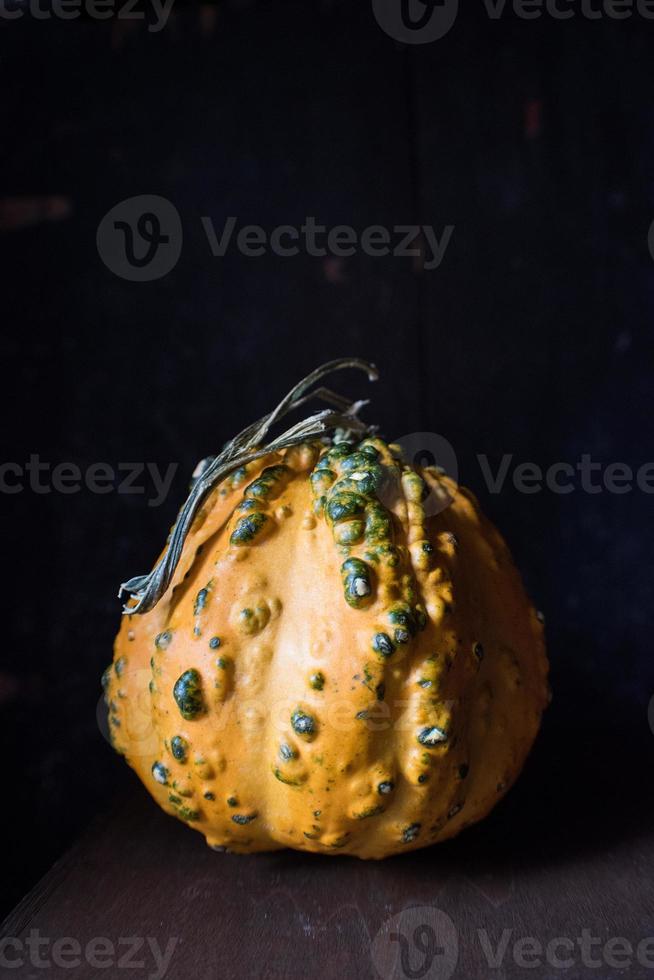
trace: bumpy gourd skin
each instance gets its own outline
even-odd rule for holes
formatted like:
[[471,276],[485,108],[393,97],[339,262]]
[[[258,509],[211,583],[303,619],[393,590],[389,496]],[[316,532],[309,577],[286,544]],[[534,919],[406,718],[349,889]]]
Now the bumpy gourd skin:
[[[361,443],[297,447],[249,465],[213,491],[195,521],[171,587],[151,613],[125,617],[104,679],[113,742],[163,809],[202,831],[211,847],[243,853],[288,847],[377,859],[444,840],[484,817],[516,779],[535,737],[549,696],[542,623],[529,602],[502,537],[481,514],[474,497],[432,469],[412,470],[380,439]],[[451,504],[435,514],[430,495],[452,497]]]

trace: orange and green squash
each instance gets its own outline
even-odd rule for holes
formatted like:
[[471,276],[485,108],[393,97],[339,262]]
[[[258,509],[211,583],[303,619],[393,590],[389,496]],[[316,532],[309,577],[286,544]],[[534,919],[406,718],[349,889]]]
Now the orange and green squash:
[[[358,420],[357,409],[323,389],[318,390],[336,409],[320,413],[288,438],[266,443],[255,426],[225,448],[217,471],[222,476],[200,488],[153,573],[125,584],[131,595],[104,681],[112,741],[163,809],[203,833],[211,847],[240,853],[288,848],[377,859],[451,838],[489,812],[517,778],[537,733],[549,695],[542,618],[531,606],[503,538],[481,513],[474,497],[434,468],[416,468]],[[306,384],[287,405],[292,408],[305,399]]]

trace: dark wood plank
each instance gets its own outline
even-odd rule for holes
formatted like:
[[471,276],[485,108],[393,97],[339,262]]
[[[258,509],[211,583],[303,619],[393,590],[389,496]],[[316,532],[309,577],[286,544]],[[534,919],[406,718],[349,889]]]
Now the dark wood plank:
[[[47,975],[54,978],[126,975],[117,963],[100,971],[83,959],[78,968],[56,966],[52,945],[57,938],[72,937],[84,946],[98,936],[112,942],[116,957],[128,952],[127,937],[139,937],[146,943],[140,953],[145,974],[157,972],[150,942],[172,953],[166,975],[171,980],[209,980],[236,977],[284,978],[408,977],[407,964],[428,978],[524,977],[517,940],[532,936],[544,947],[559,936],[576,943],[575,952],[555,951],[575,958],[565,977],[618,977],[604,945],[611,937],[626,937],[635,949],[643,938],[654,935],[654,837],[651,832],[627,835],[607,848],[581,847],[567,854],[564,828],[549,833],[533,823],[530,831],[512,824],[521,807],[518,788],[489,821],[450,843],[377,863],[288,852],[243,856],[211,852],[200,836],[160,813],[141,789],[96,826],[52,870],[5,922],[1,934],[25,941],[32,929],[49,940],[40,953],[53,964]],[[444,950],[424,974],[419,971],[426,958],[412,940],[420,926],[432,927]],[[601,942],[592,949],[601,969],[586,967],[577,941],[584,929]],[[398,944],[388,937],[397,930],[409,940],[410,959],[402,967]],[[639,979],[648,972],[633,953],[631,966],[618,976]],[[483,950],[496,951],[503,938],[508,945],[499,967],[493,967]],[[538,979],[560,974],[546,963],[527,972]],[[36,972],[28,962],[8,975],[31,978]],[[557,834],[561,844],[558,861],[549,852]],[[20,955],[12,946],[7,958]]]

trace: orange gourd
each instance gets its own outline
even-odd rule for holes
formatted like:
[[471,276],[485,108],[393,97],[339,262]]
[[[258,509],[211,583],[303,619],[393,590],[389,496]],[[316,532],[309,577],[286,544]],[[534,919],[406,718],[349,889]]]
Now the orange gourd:
[[[265,443],[255,426],[225,448],[212,480],[197,488],[189,513],[179,514],[178,531],[152,574],[126,584],[133,596],[116,639],[114,661],[104,678],[113,742],[162,808],[203,833],[212,848],[243,852],[288,848],[380,858],[447,839],[485,816],[514,782],[534,741],[549,694],[542,622],[530,604],[502,537],[480,512],[475,498],[435,469],[415,467],[360,422],[357,409],[323,389],[318,390],[337,410],[320,413],[277,442]],[[290,409],[305,399],[306,383],[286,404]],[[350,432],[324,438],[337,423]]]

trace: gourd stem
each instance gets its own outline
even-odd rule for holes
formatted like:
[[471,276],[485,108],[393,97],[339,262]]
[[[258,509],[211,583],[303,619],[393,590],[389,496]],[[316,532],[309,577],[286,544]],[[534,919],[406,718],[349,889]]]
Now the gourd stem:
[[[195,471],[197,475],[189,494],[179,513],[162,556],[149,574],[136,576],[121,584],[118,595],[128,594],[133,604],[123,606],[123,613],[129,615],[146,613],[155,607],[168,588],[181,557],[185,541],[200,507],[214,487],[231,473],[248,463],[267,455],[312,439],[339,428],[344,428],[362,435],[373,430],[358,418],[358,413],[367,401],[350,402],[345,398],[322,386],[310,391],[313,385],[329,374],[345,368],[356,368],[366,372],[370,381],[378,380],[378,372],[374,365],[363,360],[343,358],[329,362],[316,369],[293,388],[271,413],[258,420],[226,443],[217,456],[201,461]],[[265,439],[272,426],[291,411],[306,403],[310,398],[319,398],[334,408],[322,410],[297,423],[280,435],[266,443]]]

